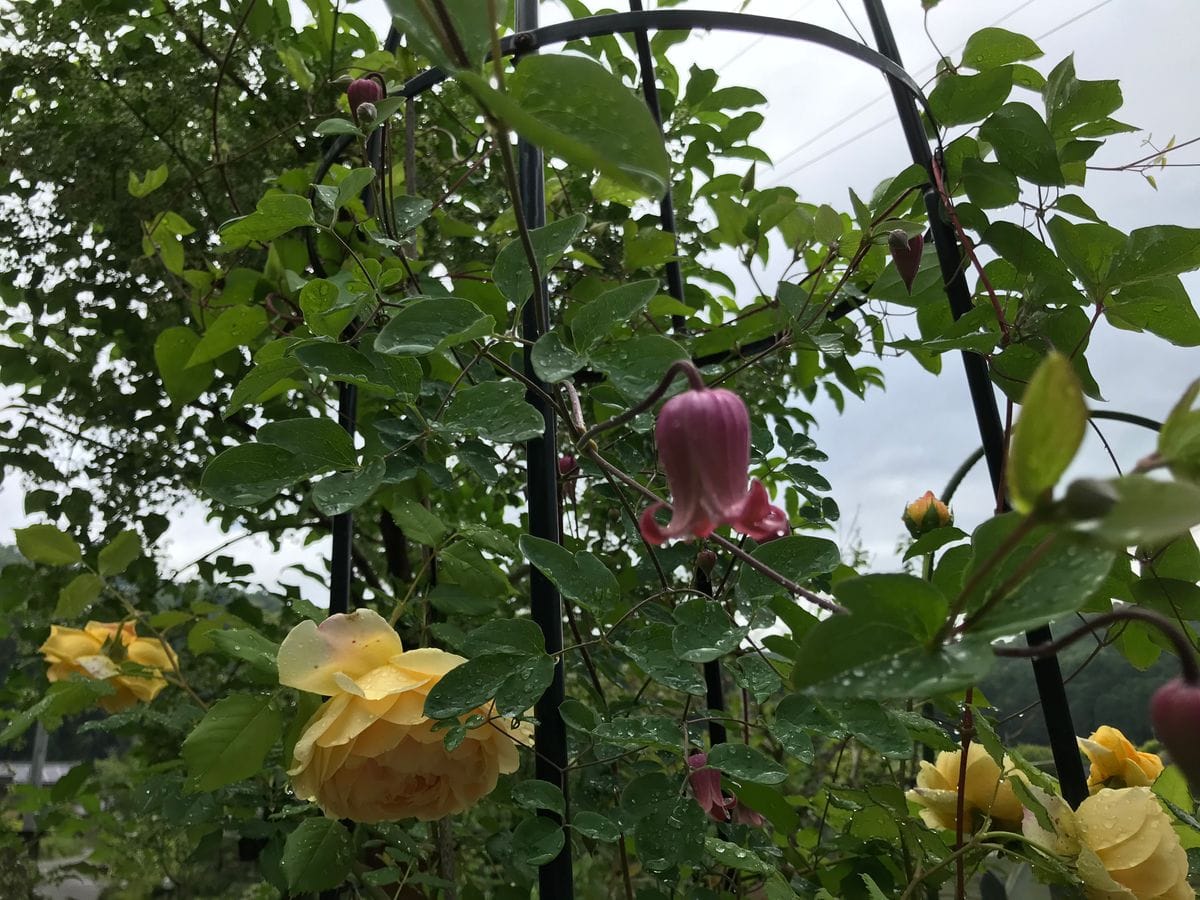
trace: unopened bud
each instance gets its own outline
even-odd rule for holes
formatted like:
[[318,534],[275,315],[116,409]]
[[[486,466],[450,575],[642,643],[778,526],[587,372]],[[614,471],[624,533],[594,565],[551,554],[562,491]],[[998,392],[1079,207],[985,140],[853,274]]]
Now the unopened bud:
[[378,115],[377,109],[373,102],[364,102],[355,109],[355,120],[361,123],[367,124],[375,121]]
[[919,270],[923,253],[924,239],[923,235],[919,234],[910,239],[904,230],[896,229],[889,233],[888,243],[890,252],[898,273],[910,294],[917,274]]
[[1181,678],[1176,678],[1158,689],[1153,696],[1151,703],[1151,718],[1154,730],[1174,763],[1186,777],[1194,793],[1200,791],[1200,727],[1200,684],[1191,684]]
[[715,567],[717,560],[716,554],[711,550],[706,549],[700,551],[697,555],[695,561],[696,568],[707,576],[710,575]]
[[578,464],[576,458],[570,454],[565,454],[558,459],[558,471],[560,475],[564,477],[570,475],[578,469]]
[[374,104],[383,98],[383,88],[378,81],[372,78],[359,78],[351,82],[347,87],[347,97],[350,109],[357,117],[359,108],[364,104]]
[[915,538],[935,529],[953,524],[953,515],[946,505],[936,497],[931,491],[927,491],[924,495],[906,506],[902,519],[910,534]]

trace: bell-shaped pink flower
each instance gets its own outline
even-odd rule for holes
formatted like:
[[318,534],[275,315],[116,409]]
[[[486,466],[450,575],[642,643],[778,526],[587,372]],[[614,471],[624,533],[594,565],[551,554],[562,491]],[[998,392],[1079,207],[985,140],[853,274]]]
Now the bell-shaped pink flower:
[[721,776],[718,770],[707,767],[707,754],[700,752],[688,756],[687,764],[691,771],[688,776],[689,784],[697,803],[709,818],[722,823],[729,821],[729,810],[736,804],[736,800],[724,796],[721,787]]
[[756,811],[746,806],[740,801],[735,801],[732,811],[732,821],[736,824],[742,824],[757,828],[762,828],[765,824],[765,820],[763,816]]
[[910,239],[901,228],[890,232],[888,242],[890,252],[898,273],[910,294],[921,263],[924,244],[924,235],[918,234]]
[[738,395],[725,389],[696,388],[670,399],[661,409],[655,431],[659,457],[671,491],[673,515],[667,527],[661,527],[653,516],[664,504],[654,504],[641,514],[641,533],[650,544],[659,545],[683,535],[705,538],[724,523],[760,542],[787,532],[789,525],[785,511],[772,505],[765,488],[759,480],[748,481],[750,450],[750,422],[746,406]]

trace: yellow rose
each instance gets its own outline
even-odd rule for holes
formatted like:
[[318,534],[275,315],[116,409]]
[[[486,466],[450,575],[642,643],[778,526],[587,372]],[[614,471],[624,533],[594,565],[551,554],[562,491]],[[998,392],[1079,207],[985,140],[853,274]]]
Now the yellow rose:
[[912,536],[916,538],[932,530],[953,524],[953,515],[946,505],[928,490],[924,495],[910,503],[905,508],[902,520]]
[[[114,623],[89,622],[83,630],[52,625],[50,636],[39,649],[50,664],[47,675],[49,681],[57,682],[77,673],[89,679],[109,681],[115,689],[114,693],[99,699],[99,704],[110,713],[126,709],[139,701],[150,702],[167,684],[160,671],[174,668],[175,653],[159,639],[137,636],[134,622]],[[119,663],[123,658],[156,672],[144,675],[121,674]]]
[[1194,900],[1195,894],[1187,882],[1188,860],[1169,817],[1147,786],[1102,790],[1084,800],[1075,813],[1075,829],[1083,846],[1077,862],[1078,871],[1091,900]]
[[519,763],[516,742],[528,743],[533,729],[526,723],[514,729],[507,722],[493,719],[491,705],[475,710],[491,721],[470,731],[456,750],[446,751],[442,731],[434,732],[423,711],[427,694],[447,672],[466,661],[462,657],[435,649],[405,650],[391,626],[373,610],[361,609],[349,614],[334,614],[319,625],[309,620],[294,627],[282,643],[277,659],[281,684],[330,697],[310,719],[295,746],[289,775],[298,796],[317,802],[328,816],[370,823],[414,817],[428,822],[469,808],[494,789],[499,775],[515,772]]
[[1088,783],[1090,792],[1094,794],[1105,786],[1122,787],[1150,786],[1162,772],[1164,767],[1161,760],[1156,754],[1138,751],[1119,729],[1103,725],[1087,739],[1078,738],[1078,745],[1091,763]]
[[[963,810],[969,815],[964,827],[973,831],[975,813],[989,814],[996,824],[1014,826],[1021,822],[1023,809],[1008,780],[1015,776],[1006,759],[1004,772],[979,743],[972,743],[968,751]],[[922,807],[919,814],[929,827],[955,830],[961,757],[961,750],[939,753],[934,764],[922,760],[916,788],[907,792],[907,798]]]

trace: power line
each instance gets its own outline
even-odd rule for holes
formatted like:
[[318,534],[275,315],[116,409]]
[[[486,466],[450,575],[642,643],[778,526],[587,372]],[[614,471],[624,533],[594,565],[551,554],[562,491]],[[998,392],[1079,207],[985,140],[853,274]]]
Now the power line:
[[[784,173],[772,179],[772,184],[776,185],[795,174],[827,158],[842,149],[892,122],[894,117],[889,116],[843,141],[819,155],[801,163]],[[826,136],[835,128],[849,121],[888,95],[884,93],[817,135],[788,152],[779,162]],[[1037,36],[1034,40],[1040,41],[1073,23],[1078,21],[1114,1],[1112,0],[1102,0],[1094,5]],[[1027,0],[991,25],[993,27],[1031,4],[1035,0]],[[937,65],[940,58],[931,65],[927,66],[917,74]],[[965,46],[965,42],[950,52],[955,52]]]
[[[750,42],[728,59],[716,67],[716,71],[720,72],[741,58],[765,40],[768,35],[761,35]],[[814,3],[817,0],[803,0],[789,12],[785,14],[782,18],[792,18],[797,16]]]

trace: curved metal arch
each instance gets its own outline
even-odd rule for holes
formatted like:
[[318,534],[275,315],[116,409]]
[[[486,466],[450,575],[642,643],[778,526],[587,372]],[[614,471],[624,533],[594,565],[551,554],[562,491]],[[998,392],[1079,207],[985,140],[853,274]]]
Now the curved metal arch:
[[[832,30],[811,24],[772,17],[730,12],[695,10],[652,10],[597,15],[518,32],[501,40],[501,51],[504,56],[529,52],[574,40],[649,29],[660,31],[720,30],[778,37],[817,44],[871,66],[899,83],[929,112],[928,100],[915,80],[899,65],[881,53]],[[450,72],[434,67],[406,81],[398,93],[407,97],[414,97],[451,77]]]

